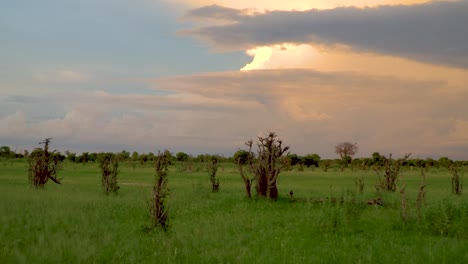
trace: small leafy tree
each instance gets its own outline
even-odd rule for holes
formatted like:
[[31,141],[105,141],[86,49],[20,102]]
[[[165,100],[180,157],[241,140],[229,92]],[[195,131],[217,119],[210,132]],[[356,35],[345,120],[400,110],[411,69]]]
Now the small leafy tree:
[[402,158],[396,160],[392,158],[392,154],[390,154],[388,158],[384,156],[379,156],[382,160],[381,165],[377,165],[374,169],[378,176],[378,181],[376,187],[377,190],[381,190],[385,191],[394,192],[397,190],[397,179],[401,173],[401,169],[404,162],[409,158],[411,154],[407,154]]
[[160,228],[165,231],[167,231],[169,227],[169,219],[167,211],[167,199],[169,192],[167,184],[168,180],[167,178],[168,174],[169,155],[169,151],[165,150],[163,153],[159,152],[156,160],[155,167],[156,172],[155,181],[153,185],[153,190],[152,197],[147,203],[151,220],[151,228]]
[[113,193],[117,193],[118,189],[119,189],[118,182],[117,178],[119,173],[119,165],[117,157],[112,153],[103,153],[98,158],[99,162],[99,166],[101,170],[101,180],[102,186],[106,194]]
[[250,157],[249,162],[250,171],[254,176],[256,183],[256,188],[257,194],[261,197],[268,197],[276,200],[278,193],[277,185],[276,185],[278,176],[281,170],[281,157],[289,150],[289,146],[283,147],[281,140],[277,139],[277,135],[271,131],[267,137],[258,137],[257,150],[257,158],[253,159],[254,155],[252,150],[254,141],[250,140],[245,143],[249,148]]
[[322,167],[323,171],[326,172],[327,172],[330,167],[331,167],[332,163],[332,161],[327,159],[328,160],[324,160],[320,161],[320,165],[318,166]]
[[12,152],[11,151],[10,147],[6,146],[1,146],[0,149],[0,157],[9,158]]
[[177,154],[176,152],[176,157],[175,157],[177,161],[185,162],[189,160],[190,156],[187,153],[183,152],[178,152]]
[[303,161],[302,160],[301,157],[300,157],[296,154],[289,154],[285,156],[290,160],[291,163],[291,166],[294,166],[298,164]]
[[233,159],[236,164],[239,164],[239,162],[243,165],[247,164],[250,158],[251,158],[250,155],[251,155],[248,151],[244,150],[239,150],[235,152],[233,156]]
[[439,158],[438,162],[441,167],[450,168],[453,163],[455,163],[452,160],[447,157],[442,157],[440,158]]
[[58,157],[52,153],[49,152],[49,145],[51,138],[47,138],[38,144],[44,144],[44,149],[37,149],[31,153],[28,163],[28,176],[30,184],[35,187],[43,188],[49,179],[58,184],[61,184],[60,179],[57,178],[57,172],[60,167],[60,161]]
[[308,167],[313,166],[318,167],[320,162],[321,158],[318,154],[309,154],[302,157],[303,164]]

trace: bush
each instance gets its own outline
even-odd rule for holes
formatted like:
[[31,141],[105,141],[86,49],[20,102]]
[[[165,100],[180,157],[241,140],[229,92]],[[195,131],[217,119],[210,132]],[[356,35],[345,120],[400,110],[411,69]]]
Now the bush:
[[101,154],[99,158],[99,166],[101,170],[101,178],[102,186],[106,194],[112,193],[117,193],[119,188],[117,178],[119,172],[118,168],[119,166],[118,161],[114,154],[110,153]]

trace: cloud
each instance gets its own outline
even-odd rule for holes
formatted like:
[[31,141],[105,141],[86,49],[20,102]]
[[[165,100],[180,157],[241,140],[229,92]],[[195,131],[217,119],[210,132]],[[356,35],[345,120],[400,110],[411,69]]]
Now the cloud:
[[[264,46],[268,46],[286,43],[323,45],[327,46],[346,45],[359,52],[371,52],[391,55],[432,63],[468,68],[468,28],[464,25],[468,25],[468,1],[463,0],[454,2],[436,2],[418,5],[402,6],[382,6],[374,8],[339,8],[328,10],[288,11],[275,11],[254,15],[243,15],[236,13],[240,18],[232,15],[235,11],[230,11],[227,19],[237,19],[236,23],[223,25],[205,26],[184,30],[179,33],[202,39],[219,51],[236,50],[246,50]],[[203,14],[208,17],[212,16],[208,10],[220,18],[220,7],[205,10]]]
[[245,71],[248,70],[260,69],[270,60],[273,50],[273,49],[269,47],[261,47],[247,51],[247,54],[254,57],[253,61],[242,68],[240,69]]
[[40,82],[44,82],[49,83],[49,82],[56,83],[56,82],[63,83],[81,83],[89,81],[90,79],[89,75],[83,72],[68,70],[55,70],[57,71],[45,72],[36,74],[35,79]]
[[299,10],[320,9],[331,9],[337,7],[351,6],[360,7],[367,7],[383,5],[402,5],[400,4],[408,5],[427,2],[431,2],[431,0],[336,0],[332,1],[314,0],[290,0],[286,1],[282,0],[254,0],[256,1],[248,0],[165,0],[171,3],[182,3],[194,7],[205,6],[214,4],[231,8],[242,9],[248,8],[252,9],[253,8],[258,10],[256,11],[273,10]]
[[[369,75],[392,76],[405,79],[428,81],[431,80],[435,81],[440,80],[450,83],[453,90],[456,87],[464,88],[468,82],[468,69],[448,67],[442,65],[428,64],[397,57],[372,53],[359,53],[353,52],[350,48],[345,46],[332,48],[326,47],[316,47],[306,44],[298,45],[287,44],[258,48],[247,51],[250,56],[254,57],[252,63],[246,65],[242,70],[281,69],[311,69],[326,72],[346,71]],[[265,52],[268,56],[264,56]]]
[[218,153],[230,155],[239,148],[244,148],[243,142],[269,130],[276,131],[292,149],[297,154],[317,153],[324,157],[334,157],[333,146],[338,142],[348,140],[359,143],[361,156],[367,156],[374,152],[401,154],[411,152],[418,156],[438,155],[461,159],[468,159],[464,151],[468,146],[465,130],[468,119],[468,109],[465,103],[468,93],[468,86],[459,87],[441,80],[428,81],[341,72],[321,72],[303,69],[255,71],[209,73],[186,76],[177,76],[147,80],[147,84],[158,90],[153,94],[114,94],[107,92],[66,91],[60,95],[46,94],[40,99],[20,97],[19,101],[39,102],[37,109],[58,100],[67,106],[59,116],[43,119],[34,119],[34,109],[0,116],[0,141],[5,142],[25,142],[30,149],[44,137],[54,137],[54,148],[61,150],[69,149],[73,151],[118,151],[123,149],[149,152],[167,148],[173,151],[184,151],[192,153]]
[[249,9],[242,9],[242,10],[231,8],[224,7],[216,5],[210,5],[212,6],[207,6],[189,10],[184,17],[184,19],[202,19],[227,21],[236,22],[244,18],[242,17],[257,14]]

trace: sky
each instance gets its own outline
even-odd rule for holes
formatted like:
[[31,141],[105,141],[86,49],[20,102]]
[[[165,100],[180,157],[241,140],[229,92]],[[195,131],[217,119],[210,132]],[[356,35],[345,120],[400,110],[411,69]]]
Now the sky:
[[204,153],[228,155],[245,148],[244,142],[273,131],[297,154],[317,153],[324,158],[335,158],[334,145],[346,141],[358,144],[359,150],[356,156],[365,157],[375,152],[400,156],[409,152],[415,158],[446,157],[468,160],[468,4],[468,0],[448,1],[414,0],[337,0],[329,1],[307,0],[111,0],[17,0],[0,2],[0,137],[0,145],[6,145],[19,152],[34,149],[43,138],[53,137],[51,148],[61,151],[82,152],[120,151],[155,152],[165,149],[175,152],[183,151],[195,155]]

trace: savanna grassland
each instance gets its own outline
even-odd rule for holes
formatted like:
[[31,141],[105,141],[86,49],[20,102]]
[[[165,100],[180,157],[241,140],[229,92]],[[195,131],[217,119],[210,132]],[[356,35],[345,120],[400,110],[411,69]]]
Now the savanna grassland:
[[[0,263],[236,263],[468,263],[468,199],[466,194],[458,196],[451,194],[451,176],[447,169],[429,168],[426,173],[426,198],[420,214],[417,209],[416,202],[421,181],[420,170],[404,168],[402,180],[406,183],[407,223],[401,219],[401,195],[398,191],[393,193],[377,193],[374,187],[378,176],[371,170],[331,169],[326,172],[319,168],[308,168],[282,172],[278,179],[279,198],[275,201],[266,199],[246,198],[243,183],[234,164],[222,163],[219,168],[220,192],[212,193],[206,164],[194,164],[194,171],[185,171],[181,163],[170,166],[168,176],[170,192],[168,202],[170,220],[168,232],[157,230],[149,231],[150,220],[146,201],[150,198],[155,172],[151,164],[132,166],[123,162],[120,167],[118,194],[105,195],[102,189],[98,163],[79,164],[66,162],[59,174],[62,184],[47,183],[43,190],[31,187],[28,182],[26,161],[19,160],[0,160]],[[355,180],[362,176],[365,190],[359,193]],[[367,205],[368,200],[383,198],[383,205]],[[293,198],[288,194],[293,190]]]

